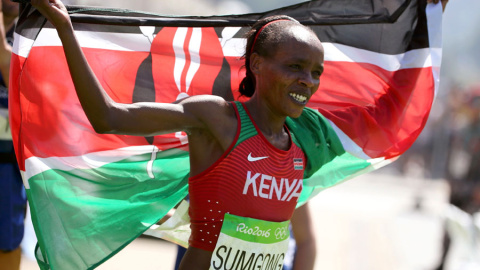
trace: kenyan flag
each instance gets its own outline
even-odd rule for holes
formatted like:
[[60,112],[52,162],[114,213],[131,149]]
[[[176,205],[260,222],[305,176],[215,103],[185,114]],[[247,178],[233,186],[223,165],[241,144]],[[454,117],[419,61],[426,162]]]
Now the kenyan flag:
[[[319,89],[300,118],[287,120],[287,125],[300,141],[308,159],[295,163],[306,168],[304,192],[300,201],[305,201],[324,189],[393,161],[411,145],[424,127],[437,89],[441,52],[441,6],[427,6],[424,0],[359,1],[339,0],[325,0],[308,2],[260,14],[202,17],[170,17],[124,10],[104,9],[75,6],[69,8],[76,33],[91,66],[108,94],[118,102],[129,103],[142,101],[171,102],[183,97],[201,94],[219,95],[228,100],[239,100],[238,85],[244,73],[239,57],[243,54],[245,43],[243,36],[252,24],[261,17],[277,14],[287,14],[310,26],[319,36],[325,47],[325,70]],[[187,195],[189,168],[187,136],[182,132],[161,136],[143,137],[96,134],[90,125],[77,99],[58,36],[50,24],[27,4],[17,25],[11,71],[10,114],[14,141],[19,164],[22,171],[40,249],[36,256],[42,269],[92,269],[108,259],[154,224]]]

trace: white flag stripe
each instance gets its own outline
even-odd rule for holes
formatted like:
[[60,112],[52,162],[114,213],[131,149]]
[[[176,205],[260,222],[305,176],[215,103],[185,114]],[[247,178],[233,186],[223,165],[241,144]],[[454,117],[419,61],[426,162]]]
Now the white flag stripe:
[[16,33],[14,33],[14,42],[13,47],[12,49],[14,53],[22,57],[27,58],[32,47],[34,43],[34,40],[24,37]]
[[345,151],[354,156],[358,158],[366,160],[370,160],[372,158],[366,154],[361,147],[357,145],[354,141],[339,128],[330,120],[327,119],[333,129],[340,140]]
[[[51,157],[47,158],[31,157],[25,160],[25,167],[26,171],[25,175],[26,179],[38,174],[52,169],[56,169],[68,171],[79,169],[91,169],[100,167],[106,165],[106,164],[123,160],[129,157],[145,154],[152,154],[152,145],[144,145],[142,146],[135,146],[116,149],[112,150],[89,153],[81,156],[59,157]],[[149,156],[145,159],[146,163],[150,159]]]
[[[136,34],[128,33],[100,32],[90,31],[74,31],[77,37],[81,46],[85,48],[92,48],[125,51],[136,51],[149,52],[151,48],[151,44],[148,37],[140,33]],[[49,46],[61,46],[61,42],[55,29],[49,28],[43,28],[34,43],[34,47]]]
[[440,68],[442,60],[442,44],[443,40],[442,35],[442,19],[443,11],[441,5],[436,5],[432,3],[427,5],[426,11],[428,31],[429,35],[429,42],[431,51],[432,63],[432,68],[435,86],[435,95],[436,97],[439,89],[440,77]]
[[[353,47],[340,44],[323,42],[323,45],[326,53],[325,56],[325,61],[334,61],[351,62],[372,64],[380,67],[388,71],[393,71],[410,68],[419,68],[430,67],[432,63],[430,56],[430,49],[418,49],[402,54],[391,55],[378,53]],[[241,57],[244,52],[246,44],[246,39],[233,38],[224,43],[223,51],[225,56],[237,57]]]
[[[423,68],[432,66],[431,52],[430,48],[412,50],[402,54],[391,55],[374,52],[340,44],[323,42],[326,52],[325,61],[338,61],[364,63],[372,64],[380,67],[388,71],[393,71],[410,68]],[[150,51],[150,44],[147,37],[142,34],[127,34],[84,31],[75,31],[82,47],[89,48],[94,48],[110,50],[141,51]],[[34,43],[33,47],[46,46],[61,46],[60,41],[56,33],[53,29],[44,29]],[[227,41],[223,50],[226,56],[238,57],[242,55],[245,44],[244,39],[233,38]],[[25,57],[28,55],[28,47],[32,44],[31,40],[23,38],[18,42],[22,43],[14,47],[16,54]],[[180,45],[179,40],[175,50],[183,51],[183,39]],[[23,47],[22,51],[18,50]]]
[[426,48],[413,50],[403,54],[389,55],[370,51],[335,43],[323,43],[325,54],[325,61],[332,61],[351,62],[371,64],[378,66],[385,70],[390,71],[412,68],[420,68],[431,67],[430,49]]

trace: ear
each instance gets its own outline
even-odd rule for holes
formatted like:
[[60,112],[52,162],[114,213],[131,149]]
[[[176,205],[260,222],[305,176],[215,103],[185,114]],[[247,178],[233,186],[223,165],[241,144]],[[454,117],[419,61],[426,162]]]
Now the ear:
[[250,57],[250,70],[251,70],[253,74],[259,74],[261,69],[261,66],[264,60],[263,56],[262,58],[258,53],[252,53]]

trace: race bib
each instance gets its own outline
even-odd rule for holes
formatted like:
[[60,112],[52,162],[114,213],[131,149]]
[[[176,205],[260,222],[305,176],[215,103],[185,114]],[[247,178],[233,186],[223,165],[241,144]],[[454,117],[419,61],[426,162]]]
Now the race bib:
[[289,232],[288,227],[290,221],[280,222],[271,222],[227,214],[226,213],[216,247],[213,252],[210,266],[210,270],[228,269],[261,270],[270,269],[281,270],[288,246]]

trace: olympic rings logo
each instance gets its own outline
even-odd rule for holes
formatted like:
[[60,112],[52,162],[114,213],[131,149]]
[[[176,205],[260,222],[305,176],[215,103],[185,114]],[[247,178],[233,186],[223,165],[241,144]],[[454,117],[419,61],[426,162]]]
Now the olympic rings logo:
[[275,235],[276,239],[282,239],[286,238],[287,234],[287,230],[286,227],[280,227],[282,228],[277,228],[275,231]]

